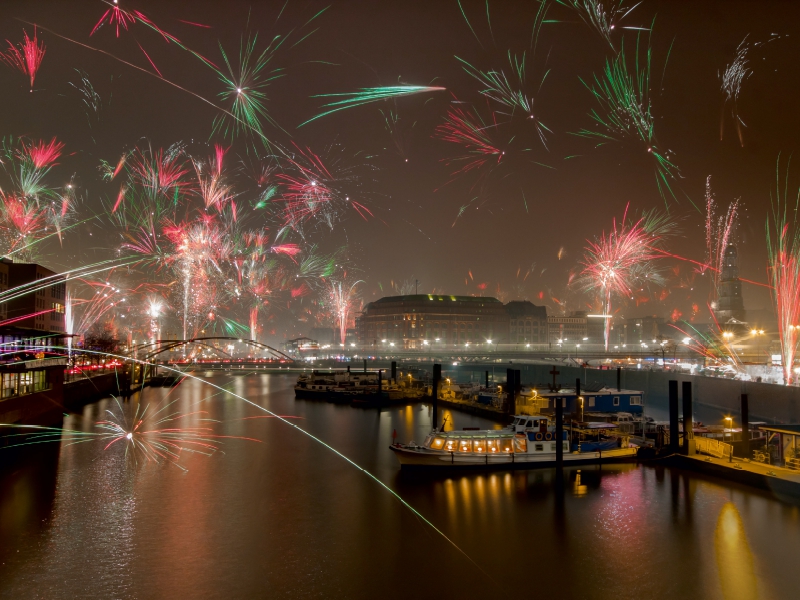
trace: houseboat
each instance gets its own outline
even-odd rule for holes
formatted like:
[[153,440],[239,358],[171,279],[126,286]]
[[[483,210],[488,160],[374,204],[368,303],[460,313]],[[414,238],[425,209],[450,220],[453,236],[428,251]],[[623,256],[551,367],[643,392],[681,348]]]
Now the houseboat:
[[562,445],[564,465],[632,460],[637,456],[637,448],[629,444],[627,436],[608,435],[611,427],[595,428],[592,439],[571,447],[570,434],[578,440],[588,432],[564,430],[561,440],[556,439],[554,422],[547,416],[517,415],[508,427],[498,430],[479,430],[447,431],[435,430],[426,437],[423,443],[393,444],[390,448],[396,455],[402,467],[476,467],[497,466],[546,467],[555,465],[558,444]]

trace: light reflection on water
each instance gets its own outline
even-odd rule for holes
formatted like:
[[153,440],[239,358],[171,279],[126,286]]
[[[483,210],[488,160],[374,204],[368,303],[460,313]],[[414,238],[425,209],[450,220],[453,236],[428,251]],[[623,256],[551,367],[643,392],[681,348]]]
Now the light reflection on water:
[[[401,472],[389,448],[394,430],[399,441],[422,441],[430,426],[431,406],[421,404],[376,411],[293,399],[291,375],[215,376],[214,381],[280,414],[299,415],[298,424],[341,451],[385,482],[449,537],[499,583],[500,588],[454,550],[429,527],[367,477],[319,444],[274,419],[265,419],[256,409],[196,382],[186,382],[173,393],[180,411],[205,410],[223,422],[220,433],[258,438],[260,443],[232,441],[224,445],[224,455],[186,457],[186,474],[169,464],[132,466],[120,452],[86,444],[38,450],[0,478],[0,597],[307,597],[437,597],[431,590],[447,589],[447,595],[473,599],[488,594],[521,592],[519,577],[533,578],[537,592],[562,598],[706,596],[712,598],[740,598],[755,591],[762,597],[791,597],[800,584],[795,558],[800,555],[800,520],[797,507],[781,504],[759,493],[667,469],[628,464],[580,469],[566,469],[561,481],[552,469],[484,472],[420,474]],[[65,426],[85,429],[102,416],[105,401],[68,418]],[[494,424],[473,416],[447,411],[450,427],[490,427]],[[147,388],[142,402],[154,402],[168,391]]]

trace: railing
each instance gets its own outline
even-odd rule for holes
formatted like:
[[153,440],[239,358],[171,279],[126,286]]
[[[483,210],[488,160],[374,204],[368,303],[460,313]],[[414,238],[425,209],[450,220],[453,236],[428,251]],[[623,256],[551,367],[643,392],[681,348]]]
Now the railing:
[[697,453],[705,454],[719,458],[725,458],[732,455],[732,445],[711,438],[701,437],[695,437],[695,448]]

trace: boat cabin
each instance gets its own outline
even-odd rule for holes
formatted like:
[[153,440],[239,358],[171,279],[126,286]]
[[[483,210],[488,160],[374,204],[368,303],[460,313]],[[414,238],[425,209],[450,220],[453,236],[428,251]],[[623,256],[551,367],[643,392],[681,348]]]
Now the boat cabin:
[[554,411],[557,402],[561,402],[565,413],[596,412],[610,413],[615,412],[625,412],[639,415],[643,413],[644,405],[644,395],[642,391],[637,390],[615,389],[603,387],[594,391],[590,389],[582,389],[580,399],[576,395],[576,388],[565,388],[557,392],[537,390],[537,396],[540,400],[542,406],[541,411]]

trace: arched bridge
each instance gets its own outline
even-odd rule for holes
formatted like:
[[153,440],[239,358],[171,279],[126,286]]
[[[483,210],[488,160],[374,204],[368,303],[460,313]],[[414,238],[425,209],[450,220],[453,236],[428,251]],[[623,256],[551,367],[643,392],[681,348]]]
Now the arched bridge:
[[274,358],[290,362],[294,362],[293,358],[282,352],[268,345],[253,340],[224,336],[213,336],[211,337],[201,337],[184,340],[161,340],[138,346],[137,350],[139,354],[138,358],[148,361],[154,359],[160,354],[186,347],[197,347],[211,350],[221,357],[231,359],[231,355],[224,350],[215,346],[213,342],[219,341],[232,342],[239,342],[261,351],[266,351]]

